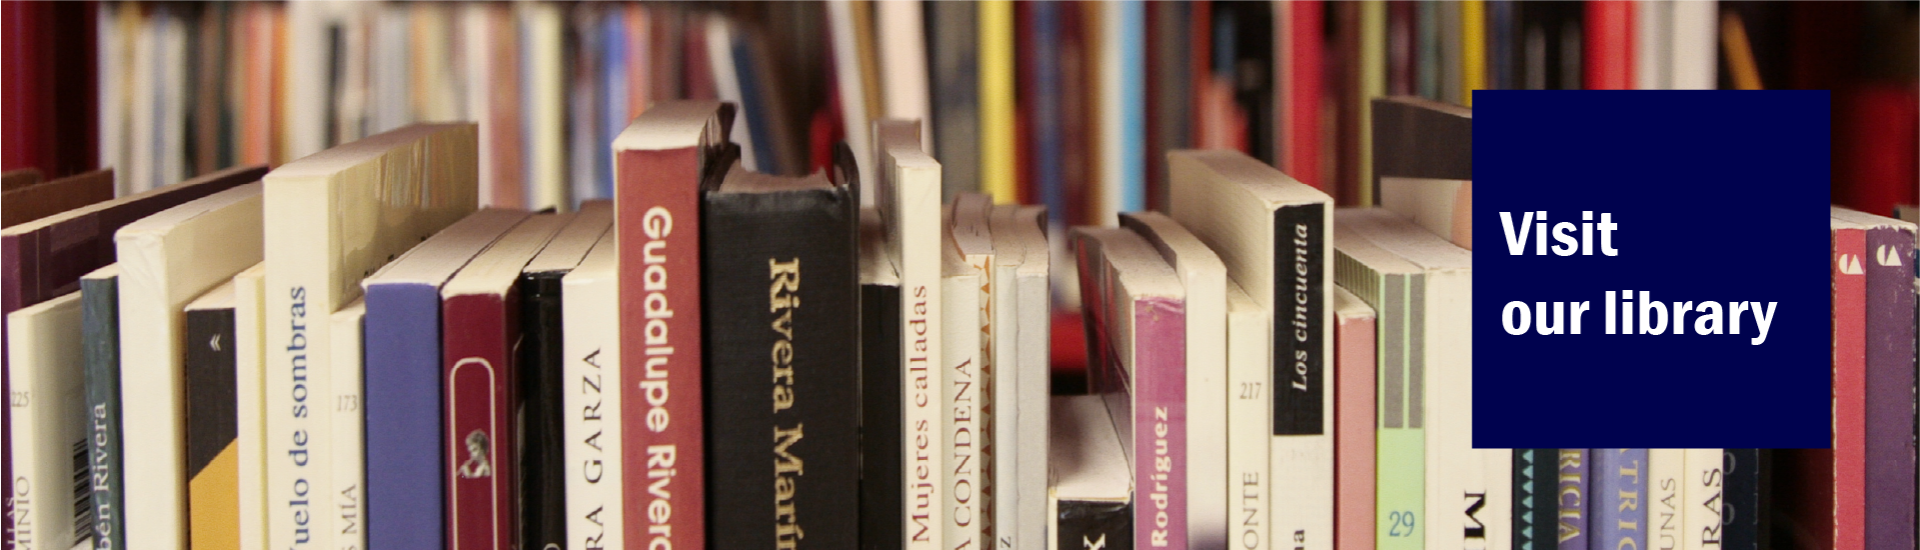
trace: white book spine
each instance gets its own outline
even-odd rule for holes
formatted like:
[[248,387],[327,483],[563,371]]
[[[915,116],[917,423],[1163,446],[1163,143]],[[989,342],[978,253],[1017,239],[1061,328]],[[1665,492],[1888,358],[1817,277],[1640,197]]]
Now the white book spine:
[[[75,533],[75,482],[89,480],[86,457],[88,432],[81,330],[82,319],[80,293],[74,292],[9,315],[9,397],[13,475],[7,497],[15,507],[10,520],[15,548],[23,550],[66,550],[82,541],[88,533]],[[91,509],[83,505],[79,508],[90,520]]]
[[1725,478],[1723,449],[1687,449],[1683,451],[1685,464],[1685,477],[1682,481],[1683,500],[1686,506],[1682,519],[1684,527],[1681,549],[1686,550],[1717,550],[1722,547],[1723,531],[1722,503]]
[[880,73],[887,76],[882,79],[883,113],[888,118],[920,122],[923,151],[932,151],[935,144],[929,129],[931,115],[926,45],[922,7],[919,2],[877,2],[873,5],[878,43],[887,45],[879,50]]
[[1672,37],[1669,43],[1673,57],[1668,67],[1671,72],[1671,87],[1675,89],[1708,90],[1717,87],[1717,67],[1719,19],[1716,2],[1678,1],[1672,7],[1671,25]]
[[236,435],[239,503],[238,530],[242,549],[267,549],[265,500],[266,492],[265,464],[266,460],[264,386],[265,329],[264,322],[264,266],[258,265],[235,276],[236,366]]
[[1683,547],[1682,541],[1687,534],[1684,519],[1689,507],[1684,499],[1684,483],[1687,479],[1685,449],[1649,449],[1646,502],[1648,515],[1647,544],[1649,548],[1677,550]]
[[564,156],[566,124],[564,87],[568,81],[563,71],[567,64],[562,41],[564,21],[559,3],[527,3],[519,4],[530,47],[522,65],[531,105],[527,125],[532,151],[528,185],[528,204],[532,209],[557,208],[561,211],[571,211],[573,206],[568,199],[566,186],[567,170]]
[[[993,263],[991,288],[992,298],[991,310],[993,333],[990,388],[992,395],[988,419],[992,432],[989,463],[992,479],[990,497],[986,502],[993,518],[990,530],[995,548],[1015,548],[1021,520],[1019,514],[1019,473],[1026,465],[1021,462],[1017,453],[1022,449],[1021,426],[1017,416],[1020,409],[1019,347],[1014,338],[1019,322],[1017,270],[1020,264],[1004,260]],[[1006,255],[1006,251],[996,248],[997,255]]]
[[1425,313],[1420,344],[1424,349],[1426,409],[1427,472],[1425,476],[1426,548],[1451,548],[1463,545],[1475,525],[1503,521],[1510,526],[1511,518],[1493,518],[1484,503],[1499,497],[1490,493],[1484,452],[1472,448],[1471,324],[1468,315],[1471,284],[1470,275],[1456,272],[1429,272],[1425,277]]
[[1228,390],[1227,401],[1229,500],[1228,547],[1243,550],[1262,550],[1278,546],[1268,538],[1274,481],[1268,470],[1272,439],[1271,358],[1270,322],[1265,310],[1234,285],[1228,292],[1226,337]]
[[1018,389],[1014,410],[1002,418],[1018,421],[1017,448],[1002,456],[1010,456],[1021,464],[1010,490],[1002,493],[1015,493],[1014,512],[1019,522],[1013,530],[1013,548],[1033,548],[1048,539],[1047,490],[1048,483],[1050,406],[1051,267],[1045,232],[1039,225],[1040,213],[1028,214],[1023,211],[1012,220],[1029,234],[1025,258],[1018,270],[1016,297],[1006,309],[1017,309],[1017,323],[1008,327],[1009,336],[1017,346],[1016,371],[1009,377],[1017,379]]
[[949,516],[943,527],[945,547],[954,549],[977,548],[980,542],[982,518],[980,514],[980,448],[982,437],[979,424],[981,331],[980,321],[982,277],[977,273],[946,276],[942,283],[943,299],[947,308],[944,330],[945,345],[941,362],[945,377],[942,384],[944,449],[942,481],[946,494],[944,504]]
[[[1479,449],[1475,451],[1481,456],[1484,467],[1483,473],[1486,485],[1479,511],[1471,513],[1466,526],[1470,529],[1479,527],[1484,537],[1479,541],[1468,541],[1467,547],[1479,547],[1491,550],[1507,550],[1511,548],[1514,534],[1512,517],[1513,511],[1512,451],[1507,449]],[[1470,506],[1474,501],[1468,500]]]
[[[489,54],[495,35],[491,25],[492,11],[497,6],[487,3],[470,3],[462,5],[462,53],[465,63],[465,76],[466,110],[464,115],[467,120],[482,121],[490,124],[494,120],[490,101],[494,91],[486,84],[493,83],[491,72],[493,60]],[[477,163],[477,188],[481,206],[491,205],[494,195],[493,187],[497,176],[493,172],[494,164],[492,160],[498,156],[492,137],[492,132],[478,132],[477,141],[480,162]]]
[[[1232,506],[1238,503],[1229,498],[1233,477],[1229,465],[1230,455],[1227,383],[1228,344],[1226,310],[1226,281],[1223,269],[1216,266],[1210,271],[1191,269],[1184,264],[1176,266],[1186,283],[1186,375],[1188,530],[1189,547],[1199,549],[1227,547]],[[1331,506],[1331,484],[1329,480],[1327,505]],[[1327,472],[1331,474],[1330,451]]]
[[364,374],[363,335],[362,330],[366,309],[363,301],[357,301],[332,315],[331,320],[334,337],[332,344],[331,426],[333,441],[332,477],[335,489],[322,500],[333,504],[326,509],[335,516],[334,547],[340,550],[361,550],[366,548],[364,409],[361,405]]
[[[566,478],[568,530],[570,548],[624,548],[622,481],[621,398],[620,342],[618,332],[618,280],[609,273],[596,277],[578,269],[563,279],[562,306],[565,362],[563,404],[567,413],[564,430],[567,444]],[[612,236],[603,239],[601,246],[611,246]]]
[[[734,30],[729,21],[721,17],[710,17],[705,20],[704,29],[700,29],[704,34],[709,65],[716,93],[721,100],[740,105],[745,104],[733,46]],[[751,130],[750,119],[743,110],[733,117],[733,125],[728,135],[739,144],[739,161],[747,170],[760,170]]]

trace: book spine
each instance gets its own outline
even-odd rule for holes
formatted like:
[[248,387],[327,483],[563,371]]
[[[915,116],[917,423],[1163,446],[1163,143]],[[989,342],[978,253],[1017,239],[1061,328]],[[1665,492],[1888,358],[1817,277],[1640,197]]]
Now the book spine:
[[[1831,234],[1832,258],[1833,431],[1832,466],[1832,519],[1827,522],[1816,522],[1814,527],[1831,527],[1831,533],[1822,533],[1819,538],[1831,537],[1835,550],[1858,550],[1863,547],[1866,477],[1867,320],[1868,316],[1866,267],[1874,263],[1867,258],[1867,232],[1859,229],[1834,229]],[[1729,485],[1728,499],[1734,499],[1733,486]],[[1728,544],[1733,544],[1733,534],[1729,533]],[[1818,476],[1824,472],[1807,472]],[[1739,519],[1729,514],[1730,521]]]
[[[937,270],[903,263],[901,295],[902,408],[903,478],[902,488],[902,546],[918,550],[936,548],[945,543],[942,535],[946,517],[943,457],[946,449],[942,395],[948,375],[943,367],[945,348],[943,291]],[[937,252],[937,248],[930,249],[911,253],[916,255]],[[936,257],[923,259],[938,266]],[[913,258],[903,249],[902,258]],[[937,234],[927,241],[938,243]]]
[[[1272,411],[1270,355],[1270,324],[1266,313],[1236,286],[1229,283],[1227,342],[1229,399],[1228,408],[1229,533],[1227,539],[1232,549],[1259,550],[1275,547],[1269,539],[1273,483],[1269,470]],[[1373,426],[1369,424],[1362,427],[1371,446]],[[1367,503],[1371,503],[1371,476],[1369,472]]]
[[624,450],[619,412],[622,408],[619,329],[614,321],[619,315],[617,278],[603,278],[576,285],[570,278],[561,296],[565,354],[562,407],[566,415],[566,483],[567,549],[624,548],[623,477],[621,457]]
[[80,544],[92,530],[88,481],[89,432],[84,381],[83,310],[79,293],[70,293],[42,304],[31,316],[13,315],[23,321],[7,337],[15,341],[9,352],[17,355],[7,376],[14,380],[7,408],[12,409],[12,461],[15,465],[15,478],[9,481],[8,499],[14,503],[14,516],[8,519],[15,529],[14,548],[64,550]]
[[[328,240],[304,232],[326,233],[326,227],[301,227],[299,234],[279,223],[267,224],[264,251],[267,259],[265,320],[267,335],[265,377],[268,548],[291,550],[331,550],[334,524],[319,504],[333,494],[331,479],[331,433],[330,380],[331,328],[327,318],[335,304],[337,291],[327,277],[332,268],[319,252],[294,255],[293,250],[321,251]],[[277,205],[295,202],[296,198],[275,191],[267,195],[266,217],[284,211]],[[135,523],[141,516],[129,512],[129,537],[144,537]],[[323,208],[326,202],[310,197],[306,208]]]
[[902,383],[901,295],[900,286],[865,284],[861,288],[861,410],[862,458],[860,514],[860,537],[862,550],[884,550],[899,547],[904,527],[902,494],[897,480],[904,480],[903,466],[911,459],[902,437],[905,388]]
[[979,475],[978,376],[981,331],[978,311],[980,307],[979,276],[969,275],[947,276],[942,282],[942,301],[945,309],[942,368],[942,431],[945,447],[939,455],[943,461],[941,482],[945,498],[942,504],[948,514],[941,530],[947,548],[972,548],[978,546],[980,533],[978,499]]
[[[1050,399],[1051,390],[1049,361],[1051,330],[1030,329],[1014,332],[1007,341],[1017,341],[1019,359],[1011,376],[1019,379],[1017,410],[1008,414],[1019,423],[1018,449],[1008,455],[1027,467],[1021,468],[1010,491],[1018,491],[1017,513],[1020,520],[1014,546],[1020,548],[1042,545],[1046,538],[1045,516],[1050,454],[1048,428],[1051,422]],[[1018,281],[1018,317],[1041,326],[1050,326],[1052,301],[1048,272],[1022,274]],[[1008,540],[1003,530],[1002,541]]]
[[444,414],[447,430],[443,435],[445,460],[441,466],[445,481],[447,510],[446,536],[448,550],[511,550],[515,541],[517,493],[514,453],[517,449],[515,422],[518,410],[514,385],[517,370],[510,349],[518,338],[517,293],[459,295],[444,298],[443,326],[462,328],[444,332]]
[[1583,550],[1587,548],[1590,533],[1589,514],[1589,503],[1592,498],[1590,483],[1591,463],[1588,449],[1558,449],[1558,474],[1556,499],[1558,507],[1558,547],[1562,550]]
[[1589,542],[1592,550],[1613,550],[1617,548],[1647,548],[1648,502],[1643,496],[1647,495],[1648,449],[1593,449],[1592,454],[1593,514]]
[[441,301],[437,284],[373,284],[366,288],[365,349],[366,353],[365,374],[366,534],[370,548],[444,548],[444,514],[442,397],[440,388],[442,368]]
[[1281,207],[1273,213],[1275,273],[1273,284],[1273,424],[1270,472],[1274,475],[1273,493],[1286,496],[1273,500],[1272,536],[1311,549],[1332,549],[1334,511],[1333,386],[1325,376],[1333,361],[1331,263],[1327,254],[1331,237],[1331,213],[1327,205],[1315,203]]
[[[699,548],[707,546],[706,488],[702,395],[703,335],[699,181],[703,173],[697,148],[662,151],[620,151],[617,156],[618,188],[615,210],[619,252],[620,342],[633,348],[621,354],[620,419],[623,477],[638,482],[624,485],[624,539],[630,545],[649,546],[659,544]],[[670,513],[648,513],[656,508]]]
[[1514,527],[1512,550],[1543,550],[1550,547],[1557,548],[1558,524],[1558,449],[1515,449],[1513,453],[1512,481],[1514,506],[1512,523]]
[[325,403],[333,409],[330,429],[333,435],[332,462],[333,492],[325,497],[328,512],[335,516],[334,548],[341,550],[361,550],[367,547],[365,523],[367,509],[364,490],[366,478],[364,392],[364,306],[354,305],[334,313],[331,319],[333,326],[331,392],[331,400]]
[[236,334],[234,345],[237,355],[235,373],[237,472],[239,479],[237,484],[239,510],[236,527],[242,548],[266,547],[266,505],[265,469],[268,461],[266,456],[264,394],[264,366],[265,348],[263,266],[257,265],[235,276],[236,305],[235,310]]
[[1867,231],[1867,245],[1875,257],[1866,270],[1866,389],[1865,478],[1875,482],[1866,486],[1861,508],[1865,521],[1863,546],[1871,548],[1913,548],[1915,544],[1915,308],[1913,253],[1915,239],[1912,230],[1883,227]]
[[235,399],[237,350],[234,346],[236,327],[233,309],[192,309],[186,312],[185,339],[186,415],[191,419],[186,434],[186,473],[188,484],[189,540],[193,548],[237,548],[240,543],[234,521],[238,518],[237,467],[237,448],[233,445],[237,432],[237,403]]
[[[11,477],[7,480],[7,503],[11,505],[6,521],[11,530],[10,548],[24,550],[53,549],[56,545],[42,539],[51,538],[50,529],[42,529],[37,526],[45,521],[44,509],[51,507],[40,502],[48,496],[44,491],[36,491],[34,482],[45,479],[35,455],[38,448],[34,441],[42,427],[42,415],[34,403],[37,378],[31,357],[23,357],[4,373],[9,382],[8,405],[10,430],[7,462],[12,465]],[[24,340],[29,333],[26,326],[11,330],[6,338]],[[20,345],[10,346],[9,353],[21,353],[32,348],[24,341]]]
[[732,244],[705,249],[703,285],[708,337],[706,411],[708,419],[707,494],[710,546],[718,548],[790,548],[805,543],[830,548],[857,548],[859,460],[857,200],[846,186],[825,190],[774,193],[709,195],[704,206],[704,242]]
[[1419,276],[1387,275],[1382,278],[1378,302],[1379,330],[1376,348],[1379,366],[1380,393],[1377,462],[1378,476],[1375,537],[1381,550],[1422,550],[1425,544],[1426,510],[1424,494],[1426,471],[1426,439],[1422,364],[1416,354],[1409,353],[1412,334],[1420,321],[1411,316],[1414,282]]
[[1374,548],[1375,489],[1375,456],[1376,356],[1375,351],[1376,317],[1372,316],[1341,317],[1335,328],[1337,377],[1335,401],[1338,411],[1335,420],[1339,438],[1337,442],[1336,547],[1344,549]]
[[1648,453],[1647,470],[1647,490],[1645,504],[1647,516],[1647,545],[1641,547],[1656,550],[1680,550],[1685,537],[1684,518],[1688,507],[1685,502],[1683,485],[1686,480],[1684,449],[1650,449]]
[[1185,310],[1183,301],[1151,298],[1136,301],[1132,309],[1135,349],[1130,350],[1134,357],[1132,389],[1134,395],[1132,452],[1135,481],[1135,541],[1147,547],[1185,549],[1188,541],[1187,457],[1186,394]]
[[1111,549],[1134,549],[1134,505],[1126,503],[1064,500],[1057,503],[1057,511],[1053,516],[1053,531],[1056,535],[1055,544],[1049,547],[1061,550]]
[[525,403],[520,418],[522,445],[520,453],[521,538],[518,542],[521,548],[565,548],[568,540],[564,425],[569,411],[561,407],[566,359],[563,347],[562,272],[528,273],[520,281],[522,299],[521,316],[526,330],[519,348],[519,389]]
[[91,444],[90,477],[93,548],[99,550],[125,550],[122,483],[119,384],[118,278],[82,279],[81,284],[83,317],[82,328],[86,366],[85,379],[88,403],[89,440]]
[[1724,462],[1726,480],[1722,514],[1725,533],[1723,548],[1730,550],[1760,550],[1770,548],[1770,475],[1771,451],[1762,449],[1725,449]]
[[1723,500],[1726,478],[1722,449],[1685,449],[1684,453],[1685,467],[1683,483],[1683,501],[1687,507],[1682,516],[1683,526],[1682,550],[1718,550],[1724,547]]
[[983,476],[987,482],[983,490],[983,509],[992,519],[982,528],[990,548],[1013,548],[1020,525],[1018,509],[1019,472],[1025,468],[1016,454],[1023,446],[1020,441],[1019,404],[1020,379],[1019,346],[1015,339],[1018,323],[1016,264],[1005,259],[1012,255],[1006,251],[999,251],[992,265],[990,328],[991,342],[983,352],[983,358],[991,356],[981,367],[985,383],[981,395],[988,398],[981,408],[987,438],[983,447]]

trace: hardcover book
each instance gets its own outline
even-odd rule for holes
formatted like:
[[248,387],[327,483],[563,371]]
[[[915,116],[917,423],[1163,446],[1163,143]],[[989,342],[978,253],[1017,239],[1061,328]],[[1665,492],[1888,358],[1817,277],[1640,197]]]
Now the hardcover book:
[[[1810,458],[1796,473],[1811,480],[1831,481],[1831,495],[1816,489],[1804,497],[1830,496],[1830,501],[1805,507],[1796,519],[1823,545],[1830,544],[1836,550],[1858,550],[1863,548],[1867,477],[1867,359],[1868,279],[1866,268],[1874,262],[1868,258],[1867,227],[1845,218],[1836,210],[1830,223],[1832,255],[1832,367],[1833,435],[1831,455],[1819,450],[1796,450],[1788,452]],[[1728,485],[1728,507],[1732,510],[1733,486]],[[1818,467],[1831,463],[1830,471]]]
[[622,417],[619,327],[614,322],[618,317],[618,246],[614,232],[607,232],[577,266],[562,278],[561,307],[564,355],[561,407],[567,414],[564,425],[566,468],[566,548],[624,548],[622,444]]
[[[260,179],[267,167],[255,165],[228,169],[176,184],[72,210],[0,230],[0,370],[4,370],[6,360],[4,330],[5,314],[72,291],[80,277],[115,261],[114,233],[125,225],[176,205]],[[12,479],[10,465],[0,461],[0,479]],[[11,422],[0,417],[0,431],[10,431]],[[0,432],[0,446],[6,445],[11,438]],[[4,377],[0,377],[0,394],[7,391]],[[0,407],[0,415],[10,414]],[[0,455],[10,452],[0,447]],[[185,544],[183,540],[167,545]]]
[[[930,550],[941,546],[945,515],[943,482],[945,438],[942,428],[941,388],[946,387],[943,359],[944,316],[942,283],[943,249],[947,247],[942,227],[940,164],[924,151],[918,121],[883,120],[873,123],[875,155],[879,168],[876,202],[886,234],[886,254],[900,274],[901,371],[902,478],[899,483],[901,509],[893,515],[902,528],[900,547],[916,550]],[[881,5],[875,9],[902,9]]]
[[1914,390],[1915,386],[1915,296],[1912,283],[1916,271],[1912,265],[1915,227],[1912,223],[1836,208],[1833,217],[1848,219],[1865,228],[1865,250],[1873,255],[1871,261],[1861,258],[1865,273],[1865,428],[1864,477],[1875,481],[1866,485],[1861,506],[1864,512],[1863,538],[1835,540],[1856,540],[1867,548],[1901,548],[1914,546],[1915,502]]
[[9,481],[8,499],[15,506],[9,523],[13,530],[13,547],[34,550],[64,550],[87,543],[91,530],[90,492],[86,491],[89,425],[86,409],[81,293],[74,292],[10,313],[14,330],[8,334],[13,361],[7,374],[13,388],[7,408],[14,410],[10,461],[17,477]]
[[87,399],[86,414],[90,452],[88,462],[91,524],[93,541],[92,548],[100,550],[124,550],[128,543],[122,535],[124,528],[123,460],[121,439],[119,326],[118,321],[118,264],[112,264],[88,274],[80,279],[82,307],[82,333]]
[[238,359],[236,306],[236,287],[231,279],[190,302],[185,309],[185,412],[189,420],[185,443],[188,486],[189,539],[193,548],[240,548],[239,516],[236,372]]
[[[1272,357],[1281,358],[1271,364],[1270,490],[1273,495],[1269,537],[1315,548],[1332,548],[1334,536],[1334,383],[1326,377],[1333,361],[1332,314],[1333,263],[1329,248],[1333,230],[1331,197],[1243,154],[1219,151],[1177,151],[1169,154],[1172,216],[1217,253],[1231,278],[1271,315]],[[1282,319],[1292,320],[1293,331],[1279,326]]]
[[1772,548],[1771,541],[1773,527],[1771,505],[1772,449],[1726,449],[1724,453],[1724,466],[1725,480],[1723,506],[1721,513],[1724,536],[1722,548],[1728,550],[1763,550]]
[[[1121,213],[1119,224],[1143,237],[1178,276],[1185,290],[1184,362],[1187,429],[1188,545],[1197,549],[1226,546],[1231,503],[1227,496],[1231,478],[1228,462],[1233,450],[1227,436],[1229,424],[1226,405],[1237,396],[1227,392],[1227,276],[1225,267],[1211,249],[1173,219],[1159,212]],[[1302,487],[1285,487],[1287,494],[1304,496],[1310,491],[1296,491]],[[1268,396],[1261,387],[1257,400]]]
[[1558,549],[1567,550],[1587,548],[1590,537],[1591,468],[1592,464],[1588,449],[1559,449],[1557,486],[1558,520]]
[[[476,126],[457,124],[415,124],[345,144],[280,166],[265,177],[265,216],[275,222],[265,227],[266,362],[268,513],[269,547],[296,550],[330,548],[338,527],[332,515],[315,506],[316,496],[336,494],[329,461],[332,451],[327,403],[331,400],[332,327],[324,318],[361,295],[361,280],[411,247],[472,212],[476,206]],[[405,529],[428,530],[436,524],[410,524]],[[439,509],[429,502],[421,502],[423,513]],[[393,189],[410,189],[418,192],[392,195]],[[379,514],[379,503],[370,503],[370,513]],[[415,477],[406,483],[432,483]]]
[[[1228,453],[1229,541],[1238,541],[1242,549],[1258,550],[1277,547],[1278,543],[1269,537],[1274,494],[1273,477],[1269,470],[1272,409],[1270,402],[1272,331],[1268,310],[1257,303],[1236,283],[1230,280],[1227,284],[1227,347]],[[1373,424],[1363,425],[1369,445],[1372,439]],[[1366,500],[1371,507],[1372,494],[1369,488]],[[1363,526],[1371,534],[1372,523]]]
[[1050,417],[1048,507],[1049,531],[1048,550],[1081,550],[1095,548],[1130,549],[1134,547],[1133,480],[1127,455],[1104,399],[1097,395],[1051,396],[1050,408],[1056,413]]
[[1592,449],[1591,456],[1592,493],[1589,541],[1592,548],[1606,550],[1621,548],[1648,548],[1648,521],[1651,502],[1644,497],[1648,492],[1648,449]]
[[236,353],[235,374],[235,423],[237,515],[236,529],[241,547],[263,547],[266,543],[266,457],[264,393],[265,328],[264,323],[264,263],[258,263],[234,276],[235,298],[234,316],[236,329],[233,345]]
[[1374,544],[1376,474],[1375,409],[1377,402],[1375,394],[1378,367],[1376,351],[1377,317],[1374,309],[1347,289],[1335,287],[1333,300],[1336,350],[1334,358],[1337,377],[1335,384],[1336,424],[1335,481],[1338,488],[1335,497],[1335,548],[1372,548]]
[[[650,479],[649,485],[629,484],[624,489],[624,540],[636,545],[668,544],[696,548],[707,546],[706,506],[701,488],[706,486],[702,407],[703,321],[701,304],[701,186],[707,173],[726,168],[717,161],[736,148],[728,139],[735,115],[734,105],[715,101],[672,101],[659,103],[640,114],[612,143],[616,184],[614,230],[620,258],[620,340],[636,347],[621,355],[622,403],[621,441],[632,452],[622,454],[623,475],[628,479]],[[647,477],[650,471],[662,469],[667,454],[648,455],[648,448],[672,453],[671,478],[654,490],[660,479]],[[648,301],[676,312],[671,316],[648,317]],[[661,413],[671,420],[650,425],[647,416]],[[650,401],[642,382],[657,390]],[[647,513],[654,507],[671,513]],[[647,339],[650,325],[656,336]]]
[[[858,196],[851,156],[842,146],[834,172],[802,177],[781,177],[747,171],[737,164],[707,184],[702,209],[702,295],[707,341],[705,406],[708,473],[712,482],[706,485],[710,546],[724,548],[792,547],[802,541],[830,548],[856,548],[859,470],[858,407]],[[649,301],[656,315],[696,307],[692,304],[668,309],[661,301]],[[654,339],[648,350],[665,344]]]
[[366,533],[370,547],[443,547],[445,529],[416,527],[445,525],[442,469],[443,426],[441,417],[442,339],[440,288],[475,256],[529,216],[520,210],[483,209],[435,234],[364,280],[366,315],[364,323],[365,371]]
[[124,226],[115,236],[121,273],[119,293],[121,350],[140,350],[121,356],[121,388],[141,390],[121,393],[124,456],[140,458],[123,462],[128,541],[171,541],[187,545],[190,531],[187,457],[188,419],[185,323],[184,307],[200,294],[230,281],[236,273],[262,261],[261,235],[263,231],[262,186],[250,183],[183,204]]
[[1046,236],[1046,212],[1044,207],[995,206],[991,226],[996,248],[995,289],[1002,292],[995,318],[1003,336],[996,348],[1000,368],[994,381],[997,401],[996,445],[999,460],[996,464],[994,545],[1004,549],[1022,547],[1022,541],[1039,541],[1045,538],[1045,490],[1047,446],[1045,430],[1050,392],[1050,331],[1036,328],[1051,326],[1050,245]]
[[1185,405],[1185,293],[1177,274],[1143,238],[1124,229],[1079,228],[1074,232],[1084,308],[1094,313],[1095,331],[1088,344],[1102,348],[1099,362],[1090,364],[1089,388],[1107,399],[1135,478],[1135,542],[1153,547],[1188,548],[1187,431]]
[[902,438],[902,398],[904,391],[901,366],[902,346],[899,302],[901,298],[898,272],[886,253],[886,230],[876,209],[862,209],[860,216],[860,246],[858,255],[860,283],[861,404],[860,549],[881,550],[900,547],[902,527],[900,520],[902,467],[910,456]]
[[441,383],[445,428],[440,473],[445,484],[447,549],[454,550],[511,550],[518,540],[519,473],[521,396],[516,383],[522,366],[515,351],[522,343],[521,295],[516,284],[524,267],[574,215],[570,214],[546,214],[529,217],[472,260],[441,287],[442,327],[459,327],[442,333],[443,373]]
[[563,278],[576,267],[610,227],[612,214],[609,202],[591,201],[584,203],[578,214],[526,265],[518,283],[522,299],[521,316],[525,334],[517,352],[521,367],[517,383],[524,405],[520,418],[522,445],[520,464],[521,519],[519,547],[524,548],[568,547],[567,469],[565,426],[574,409],[561,406],[567,385],[564,340]]

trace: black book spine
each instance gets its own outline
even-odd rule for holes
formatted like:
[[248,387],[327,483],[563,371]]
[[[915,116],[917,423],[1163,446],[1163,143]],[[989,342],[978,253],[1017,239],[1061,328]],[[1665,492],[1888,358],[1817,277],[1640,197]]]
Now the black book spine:
[[[1322,417],[1326,366],[1332,361],[1326,356],[1329,333],[1324,325],[1330,293],[1326,286],[1327,243],[1331,236],[1326,234],[1328,213],[1326,204],[1315,203],[1282,207],[1274,212],[1275,274],[1290,274],[1273,278],[1273,296],[1299,298],[1277,301],[1273,312],[1276,328],[1273,332],[1273,357],[1287,359],[1274,361],[1272,367],[1274,417],[1272,435],[1322,435],[1324,425]],[[1280,328],[1286,322],[1291,329]]]
[[83,350],[85,365],[85,384],[88,402],[91,490],[93,548],[101,550],[125,550],[122,480],[119,385],[119,350],[117,277],[81,280]]
[[526,273],[520,281],[523,336],[518,352],[521,366],[518,384],[523,398],[521,468],[520,486],[523,502],[520,506],[522,549],[566,548],[566,492],[563,390],[564,350],[561,294],[564,271]]
[[906,458],[902,435],[902,390],[899,287],[895,285],[863,284],[861,288],[861,446],[860,525],[861,547],[865,550],[897,550],[902,545],[903,479],[902,466]]
[[1558,449],[1514,449],[1512,455],[1513,518],[1514,539],[1512,545],[1513,550],[1545,550],[1557,548],[1558,525],[1557,466]]
[[1772,548],[1769,530],[1772,526],[1768,506],[1772,504],[1771,494],[1771,451],[1762,449],[1725,449],[1724,464],[1725,479],[1722,518],[1724,530],[1722,548],[1726,550],[1768,550]]
[[237,490],[225,488],[238,486],[237,472],[229,467],[212,467],[222,455],[237,454],[238,418],[236,332],[235,309],[227,307],[216,309],[191,309],[185,314],[186,342],[185,359],[187,426],[186,434],[187,470],[190,502],[211,506],[216,510],[239,510],[239,495]]
[[1131,550],[1133,546],[1132,504],[1106,502],[1062,500],[1058,504],[1058,509],[1054,531],[1057,535],[1057,548],[1064,550]]
[[848,186],[834,188],[756,193],[707,193],[703,200],[702,251],[704,326],[707,506],[709,548],[792,548],[803,538],[809,547],[854,548],[858,545],[859,412],[857,197]]

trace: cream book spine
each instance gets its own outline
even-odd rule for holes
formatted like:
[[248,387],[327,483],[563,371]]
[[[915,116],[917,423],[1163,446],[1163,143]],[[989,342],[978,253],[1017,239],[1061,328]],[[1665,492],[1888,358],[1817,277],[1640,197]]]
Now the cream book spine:
[[236,441],[238,457],[239,532],[242,549],[266,549],[265,470],[265,456],[264,363],[264,263],[257,263],[234,277],[235,292],[236,352]]
[[263,190],[260,184],[248,184],[191,201],[122,227],[115,235],[116,252],[121,271],[119,294],[122,406],[126,539],[141,549],[179,549],[187,546],[187,491],[185,471],[185,305],[201,294],[230,280],[236,273],[262,261]]
[[78,509],[87,522],[76,523],[75,480],[85,488],[89,429],[84,380],[84,362],[81,333],[82,311],[79,291],[10,313],[8,337],[11,426],[13,474],[8,495],[14,507],[11,522],[14,548],[25,550],[64,550],[90,539],[89,533],[75,531],[89,526],[92,513],[82,500]]
[[945,310],[943,357],[941,361],[944,377],[941,390],[944,413],[942,421],[944,439],[942,481],[946,496],[943,504],[949,514],[941,529],[945,546],[954,549],[977,548],[980,543],[982,518],[980,503],[980,447],[982,436],[979,420],[981,331],[980,325],[982,272],[951,248],[953,244],[948,242],[949,253],[943,264],[945,275],[941,283]]
[[327,507],[336,521],[334,548],[341,550],[361,550],[366,548],[366,529],[364,411],[362,404],[364,374],[363,329],[366,308],[363,300],[356,300],[332,314],[330,321],[333,333],[331,390],[333,454],[332,459],[332,475],[335,488],[325,499],[333,505]]
[[622,442],[619,420],[623,409],[621,397],[621,344],[617,326],[619,297],[616,238],[610,231],[588,254],[581,264],[563,278],[562,307],[565,363],[563,404],[568,414],[565,424],[568,536],[572,548],[624,548]]
[[[940,166],[926,151],[921,139],[921,125],[918,121],[884,120],[873,123],[875,155],[881,165],[876,199],[887,236],[887,253],[900,275],[902,341],[903,431],[901,439],[908,447],[903,468],[903,547],[912,550],[931,550],[942,547],[946,513],[942,454],[946,448],[942,399],[946,376],[941,364],[944,359],[943,251],[951,245],[945,239],[941,216],[942,188]],[[894,9],[883,3],[875,9]],[[918,5],[907,3],[917,13]]]
[[1272,502],[1273,480],[1269,470],[1272,405],[1267,394],[1271,385],[1271,360],[1270,321],[1267,311],[1236,285],[1229,281],[1227,294],[1226,335],[1228,392],[1227,399],[1229,498],[1230,502],[1228,540],[1232,542],[1231,549],[1256,550],[1278,547],[1268,538]]
[[1685,478],[1682,483],[1682,495],[1686,506],[1682,518],[1684,527],[1681,549],[1686,550],[1719,550],[1723,545],[1723,503],[1725,478],[1723,449],[1687,449],[1683,450],[1684,458]]

